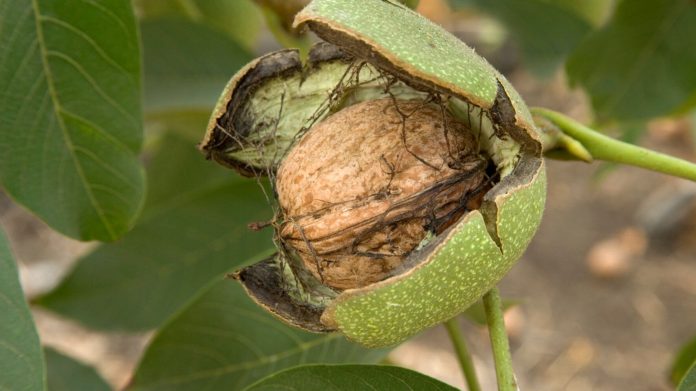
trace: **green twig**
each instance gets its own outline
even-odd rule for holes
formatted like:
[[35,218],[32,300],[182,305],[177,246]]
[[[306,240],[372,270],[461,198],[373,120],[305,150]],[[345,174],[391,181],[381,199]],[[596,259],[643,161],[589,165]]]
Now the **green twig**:
[[451,341],[456,353],[463,374],[468,387],[469,391],[479,391],[481,390],[469,351],[468,350],[467,345],[459,328],[456,316],[444,323],[444,325],[448,332]]
[[509,344],[504,322],[502,303],[498,289],[495,287],[483,296],[483,300],[494,358],[498,388],[499,391],[513,391],[518,390],[512,367]]
[[[696,182],[696,164],[664,154],[656,152],[624,142],[606,136],[560,113],[544,108],[533,108],[532,113],[548,120],[565,134],[580,143],[591,155],[595,159],[631,165],[691,180]],[[553,149],[548,146],[544,149]]]

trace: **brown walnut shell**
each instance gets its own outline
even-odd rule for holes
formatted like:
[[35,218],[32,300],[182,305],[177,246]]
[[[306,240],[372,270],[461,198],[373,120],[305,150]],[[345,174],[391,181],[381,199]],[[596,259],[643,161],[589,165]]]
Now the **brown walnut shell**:
[[466,211],[485,181],[485,163],[478,153],[477,143],[471,131],[439,106],[418,101],[402,101],[386,98],[357,104],[337,112],[312,128],[285,158],[277,173],[276,184],[283,220],[280,230],[281,241],[298,253],[307,268],[326,285],[339,290],[360,287],[382,280],[390,275],[430,232],[438,233]]

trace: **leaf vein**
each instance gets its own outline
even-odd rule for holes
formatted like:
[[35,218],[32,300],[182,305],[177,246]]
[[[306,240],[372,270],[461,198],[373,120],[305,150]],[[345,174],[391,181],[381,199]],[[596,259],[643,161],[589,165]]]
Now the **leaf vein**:
[[[31,7],[27,7],[25,13],[19,19],[16,23],[18,27],[13,30],[8,38],[6,38],[6,42],[14,42],[16,36],[21,30],[20,26],[21,26],[25,19],[31,19],[32,9]],[[5,56],[7,57],[0,58],[0,69],[4,67],[5,60],[10,58],[10,56]],[[4,24],[0,23],[0,34],[3,33],[2,28]],[[0,15],[4,15],[1,12]],[[31,21],[28,22],[31,23]]]
[[[34,39],[31,44],[27,49],[17,67],[10,80],[6,84],[3,88],[4,92],[10,90],[16,79],[18,74],[25,68],[27,60],[31,58],[31,56],[38,48],[38,40]],[[4,66],[4,64],[0,63],[0,67]]]
[[129,181],[127,177],[120,173],[120,172],[98,156],[92,151],[78,145],[73,145],[73,150],[84,155],[89,158],[111,174],[115,177],[119,179],[125,184],[132,189],[136,189],[136,185]]
[[[53,103],[53,108],[58,125],[62,132],[63,138],[67,145],[72,145],[72,140],[67,131],[66,126],[59,114],[59,111],[61,106],[54,86],[52,82],[52,74],[47,59],[47,50],[41,25],[39,21],[40,11],[37,0],[32,0],[32,7],[34,10],[34,18],[38,40],[42,55],[42,64],[50,96]],[[102,224],[111,238],[116,238],[116,234],[113,227],[105,217],[101,206],[86,184],[86,179],[84,171],[74,154],[70,154],[76,171],[82,182],[83,188],[89,199]]]
[[30,358],[25,355],[22,351],[18,349],[14,346],[9,344],[4,341],[0,340],[0,348],[5,348],[3,349],[10,352],[13,354],[26,364],[28,368],[30,368],[33,372],[37,372],[36,368],[33,364]]
[[682,7],[679,7],[680,3],[677,3],[672,11],[668,13],[670,17],[666,17],[660,25],[656,34],[646,44],[641,51],[629,74],[625,79],[618,93],[612,95],[612,98],[606,104],[604,112],[610,112],[617,106],[619,102],[629,91],[634,82],[639,76],[641,71],[646,65],[653,54],[662,41],[664,36],[676,25],[675,19],[688,4],[685,1],[681,3]]
[[82,0],[82,2],[91,5],[99,10],[103,13],[111,18],[116,21],[116,22],[123,31],[125,35],[132,35],[126,25],[121,18],[120,18],[110,10],[106,8],[100,4],[92,0]]
[[[31,87],[29,89],[25,94],[25,97],[32,97],[38,90],[42,83],[44,79],[41,74],[42,73],[37,73],[37,77],[32,83]],[[37,110],[38,108],[30,104],[25,104],[31,101],[30,99],[26,99],[20,107],[16,114],[18,118],[23,116],[27,108]],[[38,123],[40,116],[36,115],[34,119],[34,124]],[[49,94],[45,91],[42,97],[44,99]],[[39,106],[40,108],[43,104],[43,100]]]
[[76,71],[84,77],[84,78],[104,100],[117,110],[123,114],[133,125],[137,127],[137,121],[134,116],[125,109],[102,89],[96,81],[75,59],[64,53],[52,50],[46,50],[46,55],[60,59],[71,65]]
[[73,25],[63,20],[49,16],[43,16],[41,18],[42,21],[48,22],[64,28],[69,31],[81,38],[94,48],[97,53],[106,61],[118,69],[122,72],[130,76],[132,75],[105,52],[97,42],[95,41],[86,33]]
[[128,199],[124,197],[122,193],[116,191],[116,190],[109,186],[95,183],[91,183],[89,186],[94,190],[99,191],[110,194],[115,197],[117,198],[125,204],[127,205],[129,203]]
[[115,137],[99,125],[73,112],[61,107],[60,112],[64,115],[71,117],[88,125],[92,128],[97,131],[103,136],[108,139],[113,143],[125,149],[129,149],[127,145]]
[[[235,363],[218,368],[212,369],[208,369],[173,377],[159,382],[151,383],[150,386],[171,385],[178,384],[202,378],[219,376],[235,372],[241,370],[250,370],[268,364],[269,360],[265,357],[255,361],[251,362]],[[309,349],[321,344],[331,342],[341,336],[333,334],[325,337],[321,337],[305,343],[301,346],[292,348],[275,354],[278,360],[286,358],[296,354],[303,349]]]

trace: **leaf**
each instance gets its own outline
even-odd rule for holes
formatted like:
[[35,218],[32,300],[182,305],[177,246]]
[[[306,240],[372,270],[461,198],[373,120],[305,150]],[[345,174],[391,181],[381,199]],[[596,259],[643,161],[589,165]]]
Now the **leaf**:
[[239,178],[227,170],[206,161],[190,142],[173,135],[164,139],[148,170],[151,187],[142,219],[136,227],[118,243],[103,245],[79,261],[76,267],[55,290],[36,302],[41,305],[97,329],[145,330],[159,326],[213,281],[221,279],[226,272],[272,245],[270,232],[252,232],[247,227],[247,223],[270,218],[271,211],[256,182]]
[[83,364],[52,349],[47,348],[44,350],[46,359],[48,386],[48,391],[63,391],[86,390],[93,391],[110,390],[111,388],[100,376],[93,368]]
[[315,391],[335,390],[358,391],[391,390],[389,391],[438,390],[447,391],[456,389],[448,384],[411,370],[399,367],[371,365],[307,365],[279,372],[267,377],[247,388],[246,391],[282,390]]
[[[206,121],[222,89],[232,75],[252,58],[249,52],[224,34],[209,27],[182,19],[160,19],[147,19],[141,23],[144,57],[145,79],[145,109],[149,112],[174,111],[184,109],[203,109],[206,113]],[[203,122],[198,132],[203,132],[207,122]]]
[[677,385],[682,380],[689,369],[696,361],[696,337],[694,337],[681,348],[675,358],[670,371],[670,379],[673,385]]
[[136,7],[145,20],[152,18],[165,17],[183,17],[203,25],[207,25],[226,34],[247,49],[253,49],[261,30],[262,20],[258,9],[250,0],[186,0],[182,1],[160,0],[135,0]]
[[591,29],[591,25],[577,9],[568,7],[558,1],[538,0],[521,1],[517,0],[472,0],[476,7],[497,19],[510,31],[512,39],[519,44],[523,55],[523,59],[528,67],[539,75],[548,76],[560,65],[565,58]]
[[220,281],[178,316],[161,329],[147,349],[136,371],[131,390],[190,390],[207,389],[238,390],[275,371],[304,363],[370,363],[378,361],[387,353],[383,350],[367,350],[349,342],[339,334],[312,334],[288,327],[261,309],[247,297],[240,285],[234,281]]
[[19,283],[17,269],[4,233],[0,228],[0,375],[0,390],[45,390],[45,369],[38,335],[30,312]]
[[[614,120],[627,121],[637,121],[668,114],[678,109],[685,110],[684,106],[696,91],[696,22],[696,6],[691,0],[657,0],[653,1],[620,1],[615,14],[606,26],[590,35],[571,56],[567,64],[567,70],[571,84],[579,84],[589,93],[597,118],[601,121]],[[692,106],[696,103],[692,98]]]
[[140,104],[140,58],[137,31],[129,0],[75,0],[55,1],[49,0],[13,1],[1,0],[0,5],[0,92],[0,180],[9,194],[55,229],[69,236],[83,240],[115,240],[131,228],[140,210],[144,196],[144,174],[136,156],[140,148],[142,136]]
[[694,363],[685,375],[677,388],[677,391],[696,391],[696,361]]

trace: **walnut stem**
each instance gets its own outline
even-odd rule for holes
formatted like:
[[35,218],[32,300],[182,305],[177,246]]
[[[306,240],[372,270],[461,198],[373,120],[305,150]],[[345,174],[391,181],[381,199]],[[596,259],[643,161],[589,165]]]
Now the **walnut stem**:
[[483,300],[494,358],[498,388],[499,391],[513,391],[518,390],[517,384],[512,367],[510,350],[507,333],[505,328],[501,298],[496,286],[483,296]]
[[459,325],[457,321],[458,317],[454,317],[443,324],[447,331],[457,356],[465,380],[469,391],[480,391],[481,389],[475,370],[472,359],[463,336],[459,328]]
[[[607,161],[631,165],[691,180],[696,182],[696,164],[664,154],[653,151],[608,137],[562,114],[545,108],[533,108],[532,113],[537,117],[548,120],[566,136],[578,143],[580,147],[590,154],[592,158]],[[560,138],[552,138],[551,142],[556,141],[558,145],[545,145],[544,150],[567,149],[563,143],[559,142]],[[578,158],[578,154],[568,150],[573,157]]]

